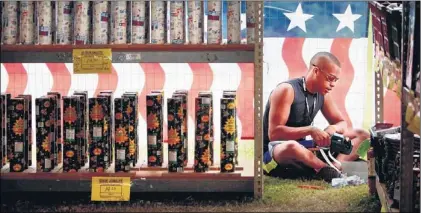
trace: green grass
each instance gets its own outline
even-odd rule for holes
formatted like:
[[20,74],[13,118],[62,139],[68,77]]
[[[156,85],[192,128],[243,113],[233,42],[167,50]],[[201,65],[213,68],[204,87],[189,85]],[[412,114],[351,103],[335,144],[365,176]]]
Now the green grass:
[[[148,197],[146,194],[144,198],[135,198],[126,203],[122,202],[89,202],[88,198],[81,200],[64,201],[57,198],[60,202],[53,204],[41,204],[31,201],[18,201],[11,206],[6,206],[2,204],[1,212],[12,211],[40,211],[49,212],[53,211],[60,212],[70,211],[81,212],[172,212],[208,212],[212,211],[219,212],[292,212],[321,212],[380,212],[379,201],[375,198],[369,196],[367,185],[351,186],[337,189],[333,188],[327,183],[320,181],[280,180],[278,179],[265,177],[265,188],[263,200],[254,200],[250,197],[238,196],[222,198],[218,196],[207,195],[209,198],[185,195],[159,199]],[[323,186],[324,190],[302,189],[297,186],[302,184],[309,185]]]

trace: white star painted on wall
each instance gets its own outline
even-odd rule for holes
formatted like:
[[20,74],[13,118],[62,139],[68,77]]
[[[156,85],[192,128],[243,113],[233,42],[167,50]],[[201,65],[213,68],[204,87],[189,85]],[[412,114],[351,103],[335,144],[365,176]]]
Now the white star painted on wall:
[[349,5],[348,5],[346,10],[345,13],[341,14],[333,14],[340,22],[337,28],[336,32],[340,31],[341,30],[346,27],[348,27],[353,33],[354,31],[354,22],[360,18],[362,16],[359,14],[352,14],[351,6]]
[[301,5],[301,3],[299,3],[297,8],[295,12],[289,13],[284,13],[285,16],[289,19],[290,19],[290,23],[287,30],[288,31],[296,27],[298,27],[305,32],[306,32],[306,26],[305,22],[309,19],[313,17],[313,15],[309,14],[304,14]]

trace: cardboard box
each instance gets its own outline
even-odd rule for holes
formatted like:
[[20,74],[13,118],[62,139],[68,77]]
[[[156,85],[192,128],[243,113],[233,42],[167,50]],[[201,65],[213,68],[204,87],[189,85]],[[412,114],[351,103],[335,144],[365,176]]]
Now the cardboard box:
[[194,171],[197,172],[207,172],[212,164],[211,159],[211,135],[210,137],[211,131],[211,97],[196,97],[195,100],[195,107],[196,105],[195,111],[196,123],[195,121],[196,126],[195,133],[195,150]]
[[57,153],[56,155],[57,161],[55,161],[56,165],[56,166],[62,163],[63,159],[63,151],[62,126],[62,121],[61,117],[62,113],[62,103],[61,94],[58,92],[48,92],[47,95],[51,95],[56,97],[55,102],[56,107],[55,114],[55,137],[54,139],[57,145],[56,144],[57,149]]
[[135,142],[132,145],[132,149],[134,149],[134,156],[132,156],[133,161],[132,162],[132,166],[136,166],[138,161],[139,155],[139,151],[138,130],[138,124],[139,106],[138,101],[139,101],[137,92],[127,92],[122,95],[123,98],[127,98],[130,100],[130,104],[132,109],[130,113],[130,122],[131,122],[133,126],[133,130],[129,134],[129,139]]
[[184,141],[184,137],[182,133],[183,109],[182,105],[183,101],[181,97],[168,98],[168,107],[167,105],[168,121],[168,170],[170,172],[184,172],[184,162],[185,158],[184,145],[183,147]]
[[63,96],[63,131],[64,135],[63,154],[63,172],[77,172],[81,168],[82,162],[82,153],[81,151],[82,147],[83,139],[81,134],[83,134],[81,123],[83,123],[82,116],[81,117],[82,111],[80,107],[81,105],[81,101],[80,97],[84,96]]
[[234,172],[235,170],[236,149],[235,148],[236,133],[237,131],[235,113],[236,115],[236,106],[234,98],[221,98],[221,107],[220,111],[221,117],[221,146],[220,151],[221,155],[220,160],[220,172]]
[[27,135],[25,143],[28,143],[28,145],[25,150],[26,152],[25,156],[27,160],[26,169],[28,169],[28,166],[32,166],[32,119],[32,95],[22,95],[22,94],[17,96],[25,99],[25,119],[26,123],[25,126],[26,126],[25,130],[25,134]]
[[164,99],[163,93],[153,93],[146,95],[147,133],[147,138],[148,160],[148,166],[153,167],[158,166],[162,166],[163,160],[163,121],[164,123],[163,116],[163,97]]
[[114,134],[114,114],[113,116],[114,108],[114,103],[113,92],[111,91],[101,91],[98,97],[106,97],[107,99],[107,108],[109,109],[105,115],[106,128],[107,132],[106,135],[107,139],[107,143],[106,150],[107,148],[109,158],[108,159],[108,163],[110,164],[114,161],[114,157],[113,153],[115,141]]
[[109,166],[109,138],[109,132],[108,128],[109,128],[106,117],[109,112],[109,108],[110,104],[108,102],[109,99],[106,97],[97,97],[95,98],[89,98],[89,156],[89,167],[91,171],[96,172],[104,172]]
[[79,118],[81,122],[80,123],[81,127],[80,128],[80,133],[77,135],[82,138],[81,139],[81,146],[80,150],[81,154],[81,167],[84,167],[85,165],[88,161],[88,123],[89,125],[88,118],[88,92],[86,91],[75,91],[73,96],[76,96],[80,98],[79,105],[80,113],[77,114],[81,116],[80,118]]
[[183,116],[182,121],[182,125],[183,143],[183,147],[185,155],[184,164],[184,166],[187,166],[188,160],[188,91],[184,90],[177,90],[173,95],[173,97],[180,97],[182,100]]
[[27,167],[28,160],[27,157],[28,137],[26,129],[27,129],[27,120],[25,116],[25,109],[28,102],[23,98],[15,97],[17,98],[12,98],[8,104],[8,110],[7,108],[8,118],[7,124],[8,126],[8,150],[10,166],[10,172],[23,172]]
[[210,147],[210,156],[211,164],[213,167],[214,163],[214,125],[213,116],[214,118],[213,101],[213,95],[211,91],[202,91],[197,95],[200,97],[205,97],[210,98],[210,137],[209,145]]
[[[239,141],[237,131],[238,131],[237,124],[237,111],[236,109],[232,112],[234,113],[233,115],[235,119],[235,133],[234,137],[235,147],[235,157],[234,161],[237,166],[239,165],[238,154],[238,143]],[[233,98],[235,106],[239,105],[238,104],[238,102],[236,92],[235,90],[227,90],[223,91],[223,98]]]

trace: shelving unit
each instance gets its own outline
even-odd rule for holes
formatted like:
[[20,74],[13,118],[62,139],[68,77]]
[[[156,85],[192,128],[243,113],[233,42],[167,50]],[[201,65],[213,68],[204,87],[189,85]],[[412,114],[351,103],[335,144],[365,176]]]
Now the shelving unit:
[[[413,190],[415,186],[413,179],[413,169],[414,137],[414,133],[408,130],[408,126],[405,117],[408,104],[411,100],[413,94],[419,98],[421,92],[412,90],[406,86],[407,61],[408,41],[408,35],[409,31],[408,27],[409,17],[409,2],[403,2],[402,10],[401,35],[401,43],[400,56],[397,60],[400,62],[401,76],[401,80],[402,84],[401,91],[401,130],[400,153],[400,169],[399,180],[400,186],[399,195],[399,209],[393,208],[391,207],[392,203],[388,195],[385,184],[381,183],[377,174],[376,175],[376,185],[377,193],[383,206],[387,212],[412,212],[414,207],[414,197]],[[375,72],[375,123],[383,123],[383,109],[384,105],[383,94],[383,81],[382,70]],[[379,50],[387,57],[391,57],[386,54],[384,49]],[[379,3],[372,2],[368,3],[379,7]],[[384,45],[387,45],[386,40]],[[382,44],[376,44],[381,46]]]
[[253,176],[244,175],[241,169],[235,173],[227,174],[212,170],[206,173],[195,173],[189,170],[181,174],[173,174],[166,171],[148,170],[139,169],[128,173],[34,173],[29,172],[19,173],[1,173],[1,192],[14,191],[87,191],[91,191],[91,177],[98,176],[131,177],[131,191],[136,192],[241,192],[254,193],[255,198],[261,198],[263,194],[263,173],[261,168],[262,156],[262,135],[261,131],[263,111],[262,97],[263,57],[263,1],[255,1],[256,14],[255,39],[254,44],[240,45],[155,45],[151,44],[143,45],[43,45],[36,46],[20,45],[1,45],[1,63],[72,63],[72,49],[107,48],[112,48],[112,63],[254,63],[254,116],[255,122],[254,155],[254,163]]

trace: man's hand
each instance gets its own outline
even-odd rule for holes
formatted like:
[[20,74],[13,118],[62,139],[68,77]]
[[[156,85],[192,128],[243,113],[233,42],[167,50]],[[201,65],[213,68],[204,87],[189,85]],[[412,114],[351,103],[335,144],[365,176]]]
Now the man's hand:
[[330,140],[331,136],[325,131],[319,129],[315,127],[313,127],[311,131],[311,136],[316,144],[321,147],[330,147],[331,142]]
[[337,130],[335,126],[333,125],[329,125],[324,131],[330,135],[331,136],[335,133],[337,133]]

